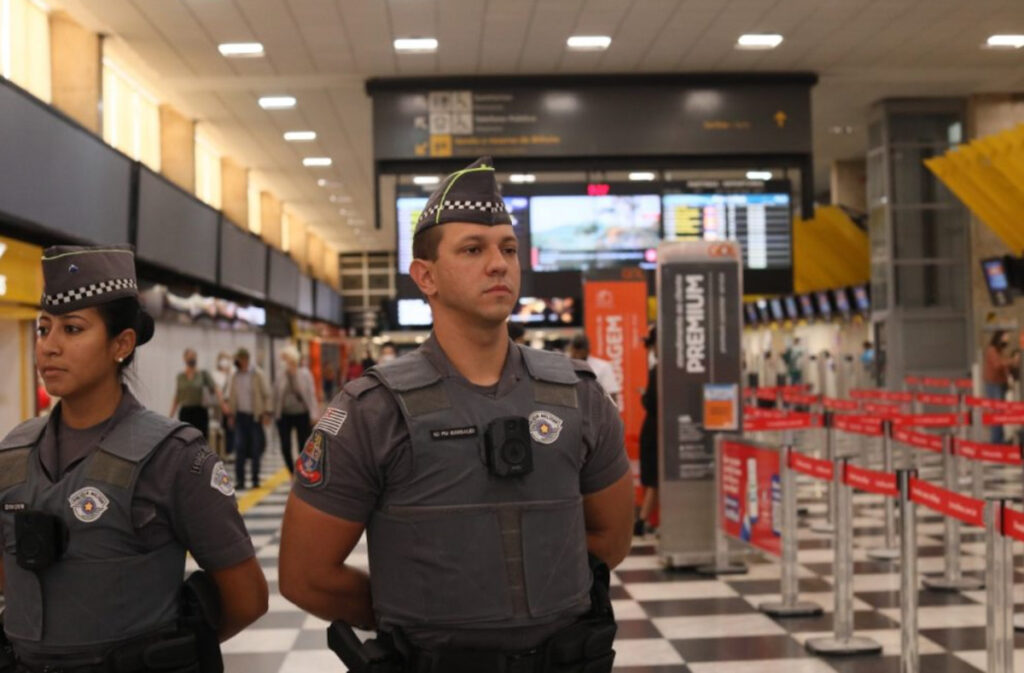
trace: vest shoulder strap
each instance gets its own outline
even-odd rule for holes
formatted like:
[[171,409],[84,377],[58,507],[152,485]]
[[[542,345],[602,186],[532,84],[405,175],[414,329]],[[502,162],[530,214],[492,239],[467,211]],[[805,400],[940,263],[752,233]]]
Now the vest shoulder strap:
[[144,460],[170,436],[177,435],[188,441],[195,438],[187,432],[189,425],[166,417],[146,409],[142,409],[122,420],[100,443],[100,448],[108,453],[133,463],[138,463]]
[[366,393],[382,384],[381,380],[374,376],[364,375],[351,381],[347,382],[343,388],[344,392],[353,398],[358,399]]
[[561,354],[519,345],[523,360],[530,375],[533,379],[550,383],[569,385],[577,384],[580,380],[575,366],[575,362]]
[[35,445],[38,441],[46,427],[48,421],[48,417],[40,417],[27,420],[17,426],[6,435],[0,443],[0,452],[15,449],[27,447]]
[[376,366],[370,369],[366,374],[376,377],[390,390],[401,393],[430,386],[441,381],[441,375],[420,350],[402,356],[393,361]]

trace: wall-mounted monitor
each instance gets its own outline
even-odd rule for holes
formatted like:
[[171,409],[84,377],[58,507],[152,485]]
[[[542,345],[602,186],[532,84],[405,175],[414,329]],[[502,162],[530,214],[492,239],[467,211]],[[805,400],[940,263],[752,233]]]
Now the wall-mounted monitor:
[[854,305],[856,310],[864,314],[869,314],[871,310],[869,294],[866,286],[863,285],[853,286],[852,291],[854,299]]
[[816,312],[813,303],[813,299],[811,295],[804,294],[799,296],[798,298],[802,316],[805,320],[812,321],[816,316]]
[[981,259],[981,264],[984,278],[993,306],[1006,306],[1013,302],[1006,265],[1001,257]]
[[341,296],[328,284],[318,280],[314,280],[315,292],[314,314],[317,319],[338,325],[342,324],[343,316],[343,308]]
[[564,327],[577,326],[581,324],[580,301],[574,297],[551,297],[547,298],[531,297],[520,297],[517,306],[509,316],[509,321],[519,323],[527,327]]
[[313,279],[302,273],[299,274],[299,294],[298,298],[297,311],[301,316],[310,317],[314,317],[314,300]]
[[817,291],[815,295],[819,315],[824,319],[827,320],[831,319],[832,315],[832,308],[830,299],[827,291]]
[[139,166],[137,238],[136,253],[140,260],[210,283],[217,281],[217,247],[220,216],[217,211],[143,166]]
[[756,301],[756,306],[758,313],[761,322],[766,324],[772,322],[772,319],[769,311],[768,302],[763,299]]
[[834,304],[836,312],[846,318],[850,318],[852,313],[851,307],[845,288],[841,288],[833,290]]
[[783,322],[785,318],[782,302],[780,298],[772,298],[769,302],[770,312],[771,310],[772,319],[777,322]]
[[285,253],[272,249],[268,252],[270,256],[269,262],[267,298],[283,307],[296,310],[299,302],[300,283],[299,279],[301,274],[296,263]]
[[788,319],[792,321],[796,321],[800,319],[800,312],[797,303],[796,297],[792,296],[786,296],[784,299],[784,305]]
[[661,197],[656,194],[621,194],[600,196],[580,195],[543,195],[530,197],[531,268],[535,271],[585,270],[621,266],[645,266],[653,269],[656,259],[656,250],[661,238]]
[[744,304],[746,322],[750,325],[755,325],[759,323],[759,318],[756,306],[751,303]]
[[259,238],[223,218],[220,229],[220,269],[219,280],[221,285],[254,298],[265,299],[268,256],[267,247]]
[[397,322],[400,327],[407,328],[429,328],[432,324],[432,312],[429,303],[422,299],[413,299],[398,299],[396,303],[396,308]]

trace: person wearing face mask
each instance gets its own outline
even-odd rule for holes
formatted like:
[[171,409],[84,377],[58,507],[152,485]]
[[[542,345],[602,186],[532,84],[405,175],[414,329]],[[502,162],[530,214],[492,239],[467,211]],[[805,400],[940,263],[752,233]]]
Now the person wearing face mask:
[[295,346],[290,345],[281,350],[280,356],[284,367],[275,384],[275,417],[280,439],[282,456],[289,473],[294,473],[292,450],[292,431],[294,430],[299,444],[303,443],[309,435],[311,426],[317,416],[318,408],[313,377],[309,369],[301,364],[300,353]]
[[177,375],[175,392],[169,416],[174,417],[177,410],[179,419],[197,428],[205,439],[209,440],[209,416],[208,405],[204,399],[205,394],[215,397],[218,406],[222,406],[224,402],[221,392],[210,373],[197,367],[197,355],[195,349],[187,348],[183,355],[185,369]]
[[[123,381],[139,347],[153,338],[154,321],[139,304],[133,252],[128,246],[89,247],[63,246],[47,248],[42,261],[44,284],[34,357],[48,393],[61,399],[48,416],[23,422],[0,441],[0,590],[6,601],[0,636],[0,671],[23,673],[213,673],[224,670],[218,643],[235,635],[267,611],[268,587],[234,497],[229,474],[194,427],[145,409]],[[184,583],[187,553],[202,569]]]
[[[1010,338],[1008,332],[1001,330],[995,330],[984,352],[983,367],[982,375],[983,379],[985,396],[991,399],[1005,400],[1008,387],[1008,379],[1009,369],[1012,363],[1011,359],[1007,354],[1010,343]],[[1002,425],[993,425],[990,429],[990,442],[995,443],[1004,443],[1005,439],[1004,429]]]
[[397,358],[397,346],[392,342],[388,341],[383,343],[380,348],[380,353],[378,361],[378,364],[381,364],[393,361]]

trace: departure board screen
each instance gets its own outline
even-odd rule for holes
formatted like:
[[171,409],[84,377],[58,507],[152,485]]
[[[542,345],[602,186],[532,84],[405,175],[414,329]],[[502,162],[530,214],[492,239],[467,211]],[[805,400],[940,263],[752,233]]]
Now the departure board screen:
[[787,269],[791,267],[791,227],[790,198],[788,193],[739,194],[707,193],[666,194],[663,198],[664,235],[666,240],[727,240],[740,242],[743,253],[743,262],[746,269]]

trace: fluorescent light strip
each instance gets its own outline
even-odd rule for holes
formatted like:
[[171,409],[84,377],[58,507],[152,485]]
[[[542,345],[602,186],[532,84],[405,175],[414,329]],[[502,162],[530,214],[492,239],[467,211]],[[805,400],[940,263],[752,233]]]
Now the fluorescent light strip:
[[315,140],[317,136],[316,132],[312,131],[290,131],[284,133],[283,136],[285,141],[294,142],[302,142]]
[[1009,48],[1018,49],[1024,47],[1024,35],[1016,34],[998,34],[990,36],[987,40],[987,46],[994,48]]
[[218,49],[221,54],[226,57],[253,58],[264,56],[264,48],[262,44],[257,42],[244,42],[242,43],[225,43],[218,45]]
[[328,157],[307,157],[303,159],[303,165],[307,167],[328,167],[332,165],[332,159]]
[[628,176],[630,181],[652,181],[656,179],[656,174],[653,172],[630,172]]
[[611,37],[607,36],[572,36],[567,39],[566,44],[570,49],[584,51],[595,51],[607,49],[610,45],[611,41]]
[[774,174],[770,171],[746,171],[746,178],[749,180],[762,181],[771,180]]
[[276,109],[287,109],[295,107],[297,101],[295,97],[289,96],[265,96],[259,98],[258,102],[261,108],[269,110]]
[[434,38],[400,38],[393,41],[395,51],[409,53],[428,53],[436,51],[438,47],[438,40]]
[[739,37],[736,46],[739,49],[749,49],[753,50],[760,49],[773,49],[779,46],[783,41],[783,36],[778,34],[744,34]]
[[520,184],[525,183],[531,183],[535,182],[536,178],[535,174],[513,174],[509,175],[509,182]]
[[417,185],[421,185],[425,186],[430,185],[435,185],[440,182],[440,178],[437,176],[413,176],[413,183]]

